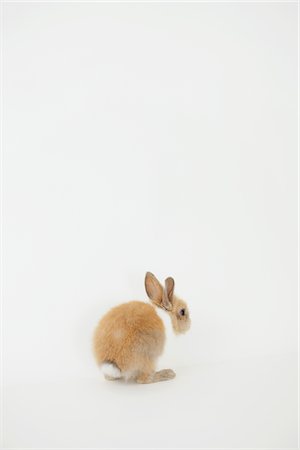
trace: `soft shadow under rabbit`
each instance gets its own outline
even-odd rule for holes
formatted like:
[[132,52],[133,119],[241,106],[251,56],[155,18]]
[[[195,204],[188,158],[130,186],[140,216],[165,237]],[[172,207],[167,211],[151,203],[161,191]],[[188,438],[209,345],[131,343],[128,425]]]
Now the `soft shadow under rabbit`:
[[131,301],[112,308],[100,321],[95,331],[94,338],[94,353],[97,361],[100,365],[107,380],[126,379],[133,379],[139,383],[149,383],[167,380],[175,377],[175,372],[169,368],[155,372],[156,360],[162,354],[165,342],[165,328],[163,322],[156,311],[156,307],[161,308],[169,314],[174,332],[177,334],[186,332],[190,327],[190,317],[186,303],[174,295],[174,280],[170,277],[166,279],[164,289],[152,273],[147,272],[145,278],[145,286],[147,294],[152,304],[136,301]]

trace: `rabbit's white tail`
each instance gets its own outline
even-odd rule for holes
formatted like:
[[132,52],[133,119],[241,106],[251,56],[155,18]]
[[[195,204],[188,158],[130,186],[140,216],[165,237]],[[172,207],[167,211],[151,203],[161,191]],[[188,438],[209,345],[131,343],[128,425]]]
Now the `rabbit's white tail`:
[[105,362],[101,364],[101,369],[104,376],[111,378],[116,379],[121,377],[121,372],[120,370],[114,363],[110,362]]

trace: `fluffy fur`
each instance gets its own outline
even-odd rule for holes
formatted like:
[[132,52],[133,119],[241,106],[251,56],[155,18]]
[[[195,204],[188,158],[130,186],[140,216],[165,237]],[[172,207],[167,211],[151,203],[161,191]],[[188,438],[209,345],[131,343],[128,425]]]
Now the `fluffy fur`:
[[175,373],[169,368],[155,373],[156,360],[163,352],[165,341],[165,333],[164,324],[154,308],[158,307],[164,309],[170,316],[175,333],[184,333],[190,326],[190,319],[186,303],[174,295],[174,280],[170,277],[166,279],[164,289],[153,274],[147,272],[145,279],[145,287],[152,304],[148,304],[140,301],[132,301],[115,307],[102,317],[95,331],[94,338],[94,352],[97,362],[101,365],[105,378],[111,380],[121,378],[134,379],[139,383],[148,383],[170,379],[175,377]]
[[106,379],[111,380],[113,380],[121,378],[121,373],[120,369],[113,363],[105,362],[101,365],[101,369]]

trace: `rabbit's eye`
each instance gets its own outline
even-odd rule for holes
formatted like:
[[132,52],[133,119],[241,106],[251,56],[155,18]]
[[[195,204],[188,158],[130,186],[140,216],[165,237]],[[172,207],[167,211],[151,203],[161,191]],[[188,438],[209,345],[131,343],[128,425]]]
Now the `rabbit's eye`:
[[180,317],[181,316],[184,316],[185,314],[185,309],[181,309],[179,312]]

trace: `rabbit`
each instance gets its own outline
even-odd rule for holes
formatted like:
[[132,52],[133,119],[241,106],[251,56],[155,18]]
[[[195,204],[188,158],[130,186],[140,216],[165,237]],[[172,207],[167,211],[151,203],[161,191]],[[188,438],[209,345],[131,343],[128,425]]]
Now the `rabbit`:
[[164,288],[152,273],[147,272],[145,278],[145,288],[151,304],[140,301],[129,301],[113,308],[102,317],[94,333],[93,345],[95,357],[102,370],[106,380],[130,379],[142,384],[168,380],[175,377],[174,371],[170,369],[155,371],[156,361],[163,351],[165,342],[165,328],[162,320],[156,312],[156,308],[160,308],[166,311],[171,318],[172,328],[176,334],[185,333],[190,327],[191,322],[187,304],[175,295],[174,290],[175,283],[173,278],[167,277]]

